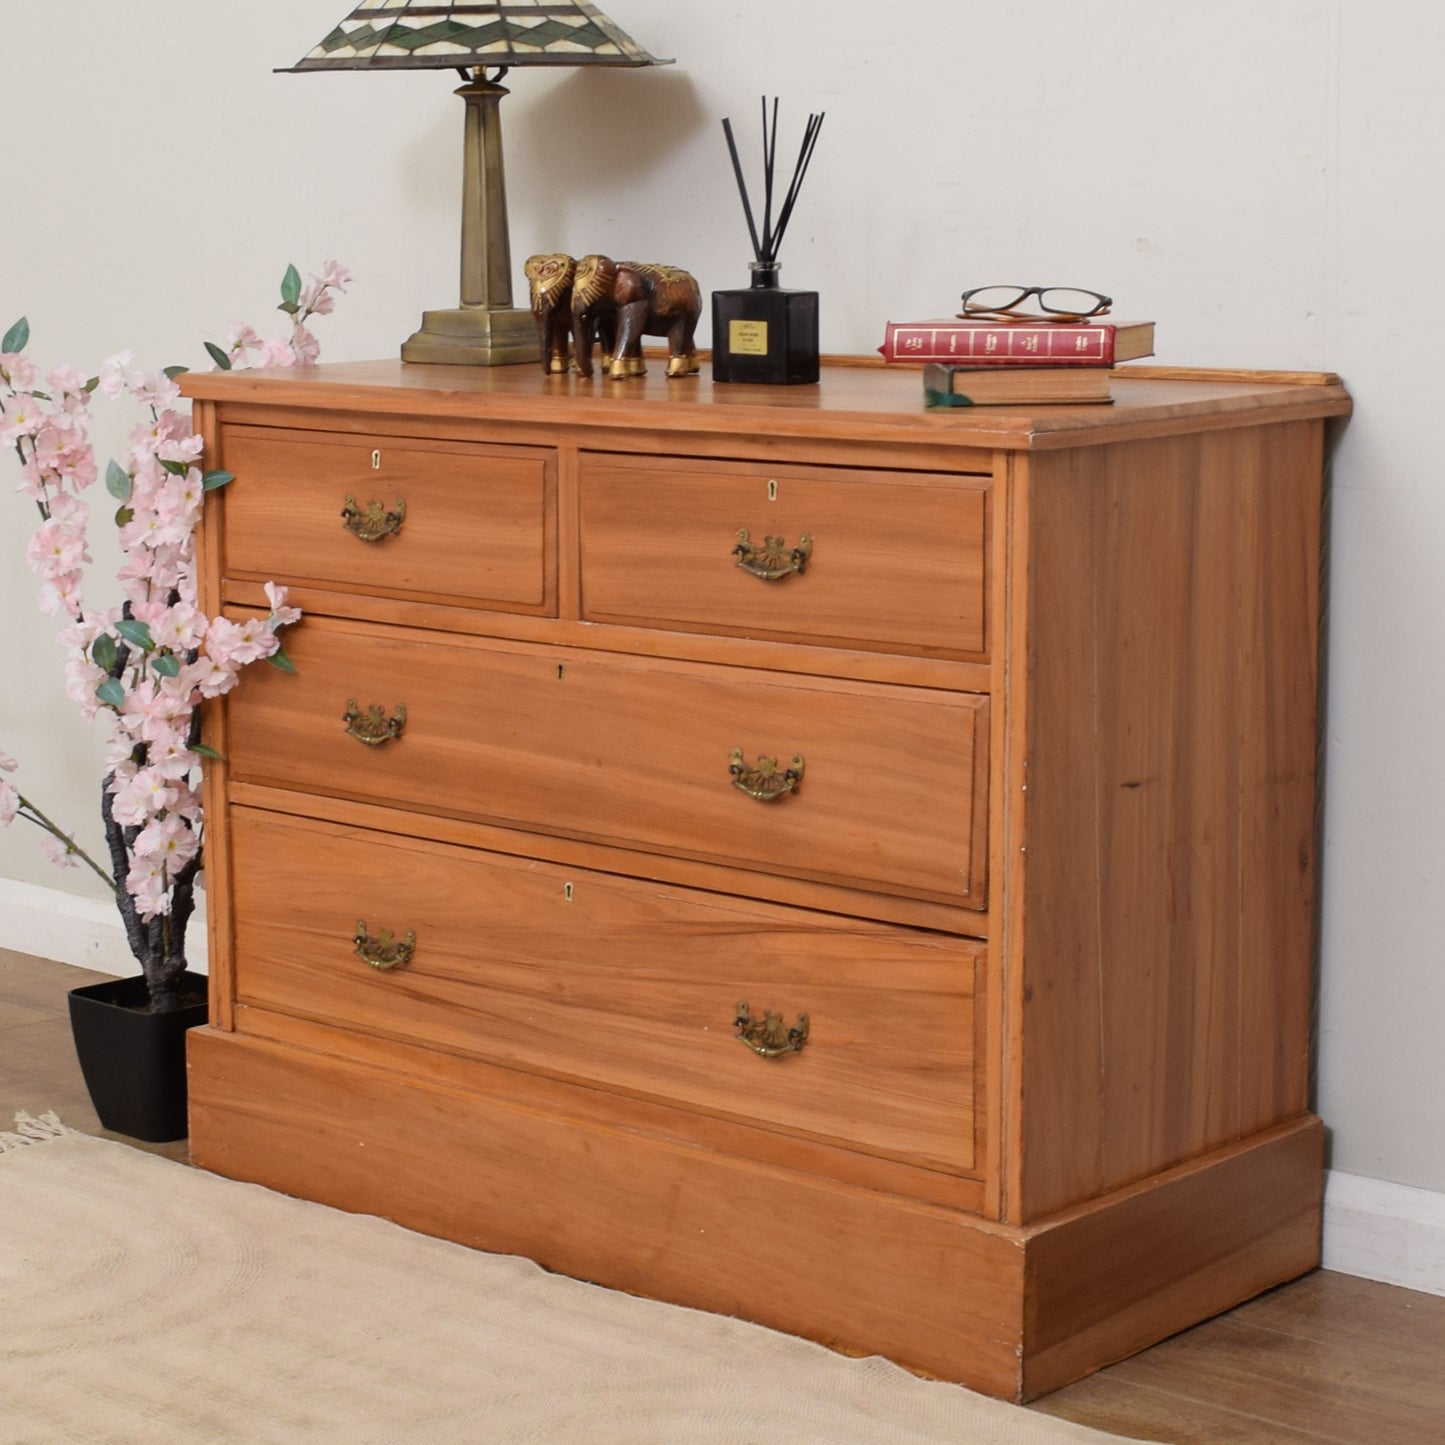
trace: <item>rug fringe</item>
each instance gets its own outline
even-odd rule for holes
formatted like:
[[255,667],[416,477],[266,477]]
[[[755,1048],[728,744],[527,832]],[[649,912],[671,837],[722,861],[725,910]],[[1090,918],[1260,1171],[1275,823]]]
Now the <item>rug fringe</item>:
[[18,1111],[15,1116],[15,1132],[0,1131],[0,1156],[23,1146],[41,1143],[77,1132],[64,1125],[53,1111],[48,1111],[37,1118],[24,1111]]

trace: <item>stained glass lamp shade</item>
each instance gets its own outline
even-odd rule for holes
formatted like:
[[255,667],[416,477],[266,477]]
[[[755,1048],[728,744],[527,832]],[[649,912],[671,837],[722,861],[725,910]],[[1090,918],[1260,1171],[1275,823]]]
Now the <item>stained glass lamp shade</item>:
[[422,328],[401,347],[403,360],[489,364],[537,360],[538,346],[530,311],[513,305],[499,103],[508,92],[499,82],[510,68],[522,66],[593,66],[636,67],[671,63],[653,57],[590,3],[554,3],[550,0],[494,0],[490,3],[440,5],[411,0],[364,0],[292,68],[291,73],[335,70],[456,69],[465,82],[457,92],[466,104],[460,307],[424,313]]

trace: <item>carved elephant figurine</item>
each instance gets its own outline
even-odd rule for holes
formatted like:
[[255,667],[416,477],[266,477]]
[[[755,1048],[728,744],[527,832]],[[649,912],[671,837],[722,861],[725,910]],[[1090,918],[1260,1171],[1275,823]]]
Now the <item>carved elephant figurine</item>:
[[693,275],[676,267],[630,262],[617,263],[602,255],[592,255],[579,259],[573,281],[572,314],[576,369],[583,377],[592,375],[592,339],[596,333],[612,356],[603,369],[613,378],[639,376],[646,372],[641,350],[643,336],[667,336],[669,345],[668,377],[691,375],[700,369],[694,345],[694,335],[701,311],[701,291]]
[[573,257],[560,253],[531,255],[524,264],[524,274],[528,282],[531,309],[536,319],[540,344],[542,369],[548,374],[566,373],[569,367],[572,320],[573,286],[577,263]]

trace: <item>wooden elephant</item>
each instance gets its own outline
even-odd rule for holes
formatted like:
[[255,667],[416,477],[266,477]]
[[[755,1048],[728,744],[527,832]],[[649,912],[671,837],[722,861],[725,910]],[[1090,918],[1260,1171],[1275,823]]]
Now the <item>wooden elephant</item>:
[[680,268],[633,262],[616,263],[606,256],[592,255],[579,259],[573,280],[572,315],[576,370],[583,376],[593,375],[592,342],[595,333],[612,355],[603,368],[613,379],[643,375],[642,337],[667,336],[669,345],[668,377],[691,375],[700,369],[693,340],[701,311],[701,291],[693,276]]
[[531,255],[524,264],[524,274],[528,282],[531,309],[536,319],[540,344],[542,369],[548,374],[568,372],[570,357],[573,287],[577,263],[573,257],[560,253]]

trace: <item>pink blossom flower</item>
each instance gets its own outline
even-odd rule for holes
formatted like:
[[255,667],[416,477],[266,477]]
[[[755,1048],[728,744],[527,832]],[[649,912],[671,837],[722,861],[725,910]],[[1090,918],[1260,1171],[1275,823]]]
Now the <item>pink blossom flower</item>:
[[73,837],[68,835],[61,839],[51,834],[43,838],[40,845],[43,855],[55,866],[63,868],[71,868],[79,866]]
[[62,365],[50,371],[47,376],[47,382],[51,391],[65,397],[78,398],[84,395],[89,381],[82,372],[72,366]]
[[28,393],[21,392],[0,403],[0,444],[13,445],[23,437],[32,437],[39,431],[46,419],[46,414],[40,402]]
[[261,367],[290,367],[296,365],[296,357],[291,347],[283,338],[270,338],[261,347],[257,364]]
[[218,697],[230,691],[238,680],[238,673],[235,669],[224,666],[214,658],[203,653],[195,662],[182,666],[179,679],[191,690],[204,698]]
[[129,816],[121,821],[134,824],[174,809],[181,796],[181,789],[176,780],[168,777],[157,767],[144,767],[121,782],[115,794],[115,809],[119,818],[119,809],[124,807]]
[[83,533],[88,522],[88,512],[84,502],[69,493],[62,492],[54,495],[49,507],[51,521],[64,524]]
[[273,582],[267,582],[263,588],[271,610],[267,624],[273,632],[281,627],[292,625],[299,621],[302,615],[300,610],[288,605],[288,590],[283,586],[279,586]]
[[106,679],[107,674],[84,653],[68,656],[64,666],[67,695],[80,707],[84,717],[93,718],[100,711],[102,706],[95,696],[96,690]]
[[0,779],[0,828],[7,827],[17,815],[20,801],[19,794],[14,784],[4,779]]
[[260,349],[262,344],[261,339],[254,329],[247,324],[233,323],[229,328],[226,335],[225,351],[232,360],[243,360],[248,352]]
[[120,529],[119,536],[122,547],[129,552],[138,549],[154,551],[167,546],[178,547],[186,542],[197,518],[178,507],[166,508],[157,505],[165,496],[163,484],[155,489],[155,495],[143,501],[138,497],[132,499],[133,519]]
[[75,427],[64,413],[51,413],[33,438],[33,460],[36,467],[45,477],[48,485],[60,488],[68,486],[78,493],[92,484],[96,477],[96,466],[93,452],[89,445],[83,428]]
[[52,519],[41,526],[33,536],[27,547],[27,558],[32,570],[44,578],[54,578],[72,572],[91,560],[83,533],[69,523]]
[[199,762],[199,758],[189,750],[182,735],[176,729],[154,726],[147,753],[147,764],[169,779],[179,782],[188,778]]
[[[204,639],[208,620],[194,605],[179,603],[172,606],[163,603],[156,606],[152,614],[145,619],[150,623],[152,635],[158,646],[179,654],[200,646]],[[140,607],[135,612],[140,616]]]
[[325,281],[321,278],[313,278],[301,293],[300,305],[304,314],[329,315],[334,309],[334,299],[330,294]]
[[127,389],[127,380],[134,357],[134,353],[128,350],[104,361],[100,371],[98,389],[104,396],[113,399],[120,397]]
[[126,880],[126,889],[135,901],[137,915],[146,920],[170,913],[171,903],[166,868],[158,860],[137,856],[133,858]]
[[128,388],[135,399],[143,404],[161,408],[171,407],[182,398],[176,383],[161,370],[144,373],[131,373],[127,378]]
[[83,610],[83,572],[75,571],[44,580],[38,591],[38,607],[42,614],[49,616],[62,615],[76,616]]
[[183,592],[183,600],[195,601],[194,584],[185,571],[191,558],[188,543],[176,546],[161,545],[139,550],[116,574],[131,601],[146,599],[154,593],[165,593],[177,588]]
[[198,850],[200,841],[184,819],[177,816],[166,815],[153,818],[145,825],[134,844],[134,852],[137,857],[163,862],[167,869],[173,871],[184,865]]
[[22,480],[18,489],[38,503],[45,500],[47,493],[47,479],[33,457],[27,457],[22,461],[21,468]]
[[134,737],[147,742],[167,744],[176,736],[175,722],[189,712],[189,696],[166,681],[148,677],[132,685],[119,709],[120,722]]
[[352,274],[346,267],[335,261],[331,260],[324,263],[321,278],[326,286],[344,290],[350,283],[352,279]]
[[168,409],[157,413],[151,419],[136,426],[129,435],[132,444],[136,451],[154,453],[163,440],[186,438],[192,434],[189,420],[182,413]]
[[22,353],[0,353],[0,377],[4,378],[11,388],[16,391],[28,391],[33,389],[37,376],[37,371],[32,361]]
[[203,438],[197,434],[192,433],[182,436],[167,436],[160,440],[156,449],[157,455],[163,461],[191,464],[201,455],[204,444]]
[[177,799],[170,807],[170,811],[187,820],[198,829],[202,821],[203,801],[200,791],[178,780],[174,783]]
[[279,644],[265,623],[252,618],[242,625],[225,618],[213,619],[208,629],[205,647],[207,653],[218,665],[234,670],[273,654]]
[[291,338],[291,347],[297,363],[302,365],[313,364],[318,360],[320,353],[319,343],[314,335],[302,325],[298,324],[293,330]]
[[154,500],[155,510],[168,529],[177,529],[177,542],[183,542],[190,537],[199,521],[204,501],[204,485],[201,471],[193,465],[184,476],[170,475]]

